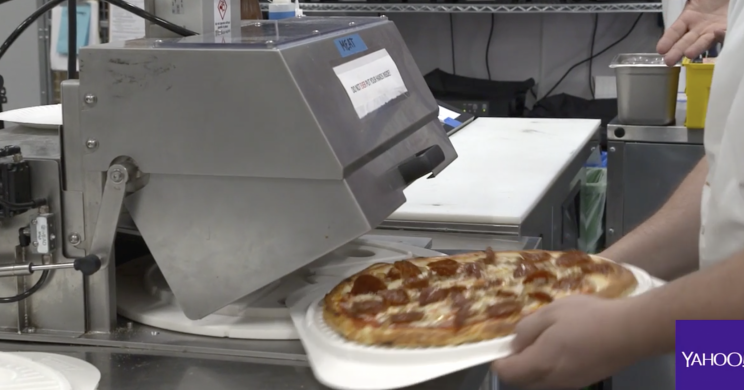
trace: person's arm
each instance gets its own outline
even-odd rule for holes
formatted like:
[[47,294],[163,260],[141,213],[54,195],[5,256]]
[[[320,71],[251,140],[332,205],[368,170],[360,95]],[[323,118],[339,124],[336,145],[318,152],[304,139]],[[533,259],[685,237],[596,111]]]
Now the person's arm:
[[698,237],[701,224],[700,219],[701,197],[708,170],[707,161],[704,157],[683,181],[668,201],[657,213],[599,255],[617,262],[635,265],[664,280],[670,280],[696,270],[698,266]]
[[639,349],[633,352],[639,357],[655,356],[675,351],[675,319],[696,320],[744,320],[744,285],[741,281],[744,274],[744,252],[740,252],[725,261],[681,278],[662,287],[628,300],[624,303],[629,321],[622,326],[627,327],[628,336]]

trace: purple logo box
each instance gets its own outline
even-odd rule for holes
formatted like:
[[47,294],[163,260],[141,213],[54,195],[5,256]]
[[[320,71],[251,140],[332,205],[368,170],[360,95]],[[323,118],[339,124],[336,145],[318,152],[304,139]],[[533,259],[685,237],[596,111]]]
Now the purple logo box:
[[740,389],[744,388],[744,321],[676,321],[676,390]]

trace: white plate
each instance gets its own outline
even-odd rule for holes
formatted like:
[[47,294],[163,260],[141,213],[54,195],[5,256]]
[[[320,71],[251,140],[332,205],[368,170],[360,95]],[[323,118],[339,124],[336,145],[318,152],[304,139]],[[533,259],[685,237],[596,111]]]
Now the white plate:
[[[62,374],[69,382],[73,390],[96,390],[101,378],[101,373],[97,368],[86,361],[65,355],[37,352],[15,352],[14,355],[26,358],[55,370]],[[1,385],[0,388],[4,389]]]
[[[319,382],[334,389],[353,390],[381,390],[401,388],[419,383],[508,356],[512,353],[511,342],[514,335],[481,342],[452,347],[397,349],[378,347],[371,347],[347,341],[327,326],[323,320],[320,302],[325,294],[337,284],[340,280],[303,288],[288,297],[287,304],[290,308],[290,313],[308,357],[311,368]],[[645,271],[633,266],[626,266],[637,278],[638,286],[631,296],[642,294],[657,286]]]
[[71,385],[64,375],[49,367],[35,362],[27,358],[8,353],[0,353],[0,389],[5,390],[72,390]]
[[11,122],[16,124],[34,128],[45,129],[55,129],[62,125],[62,109],[60,104],[55,105],[50,105],[30,107],[8,111],[0,113],[0,121]]

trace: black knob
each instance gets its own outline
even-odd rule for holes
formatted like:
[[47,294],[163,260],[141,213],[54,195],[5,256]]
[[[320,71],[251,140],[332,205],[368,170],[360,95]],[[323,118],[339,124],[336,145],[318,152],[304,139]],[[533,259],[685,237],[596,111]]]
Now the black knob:
[[89,255],[82,258],[74,259],[74,269],[79,271],[83,274],[87,276],[91,275],[95,273],[100,269],[102,264],[101,260],[98,256],[94,255]]

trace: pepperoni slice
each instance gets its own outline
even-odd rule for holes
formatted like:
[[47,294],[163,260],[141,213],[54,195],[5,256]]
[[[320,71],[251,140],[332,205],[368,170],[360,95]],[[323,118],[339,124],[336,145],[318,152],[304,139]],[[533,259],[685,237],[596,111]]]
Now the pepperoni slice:
[[584,282],[583,277],[579,276],[569,276],[558,280],[554,283],[552,287],[557,290],[561,290],[568,291],[577,290],[581,288]]
[[472,302],[466,298],[462,292],[456,291],[451,293],[452,302],[452,306],[455,311],[454,321],[454,325],[456,328],[460,328],[465,325],[465,324],[472,314],[471,310]]
[[464,274],[471,277],[480,278],[483,276],[483,269],[484,264],[479,262],[473,262],[471,263],[467,263],[461,266],[461,270]]
[[540,251],[542,252],[525,252],[519,253],[523,261],[529,263],[541,263],[549,261],[553,258],[548,252]]
[[590,263],[581,265],[581,269],[582,273],[587,274],[604,274],[604,275],[612,273],[614,269],[612,265],[607,263],[597,263],[594,262]]
[[584,253],[579,251],[571,251],[564,253],[555,261],[556,265],[560,267],[564,267],[568,268],[585,264],[592,263],[591,257]]
[[354,316],[375,315],[385,310],[388,307],[382,301],[374,300],[367,300],[353,303],[350,309],[350,313]]
[[524,284],[529,283],[545,283],[556,279],[556,276],[552,273],[546,270],[537,270],[527,275],[523,281]]
[[549,303],[553,301],[553,297],[548,294],[547,293],[538,291],[539,292],[533,292],[528,294],[528,297],[534,300],[541,301],[539,302]]
[[487,247],[485,251],[485,255],[484,262],[487,264],[494,264],[496,260],[495,252],[493,251],[491,247]]
[[439,276],[452,276],[456,274],[460,266],[460,263],[454,260],[450,259],[444,259],[428,264],[428,268],[432,270],[433,273]]
[[425,306],[437,302],[441,301],[447,298],[450,293],[450,289],[442,289],[434,287],[427,287],[422,290],[419,297],[419,306]]
[[398,324],[415,322],[421,320],[424,316],[424,312],[413,311],[409,312],[398,313],[391,315],[390,319],[391,323]]
[[384,290],[377,292],[389,306],[398,306],[407,304],[410,302],[410,298],[408,294],[405,290],[401,289],[396,289],[392,290]]
[[386,277],[387,279],[392,281],[400,279],[402,278],[400,271],[396,268],[393,267],[387,272]]
[[506,301],[491,306],[486,309],[486,313],[488,317],[497,319],[500,318],[506,318],[516,314],[520,313],[522,309],[522,305],[516,301]]
[[518,278],[520,278],[532,273],[538,270],[538,267],[533,264],[529,263],[520,263],[516,265],[516,268],[513,273],[513,277]]
[[417,266],[409,261],[405,260],[396,261],[392,266],[399,271],[404,280],[410,278],[417,277],[422,274],[422,270]]
[[386,290],[387,288],[386,284],[381,280],[375,276],[366,274],[362,274],[355,279],[353,286],[351,290],[351,295],[358,295],[376,293],[377,291]]
[[425,288],[429,286],[429,282],[428,279],[424,279],[416,277],[412,278],[409,278],[404,281],[403,285],[407,288],[412,289],[416,289],[416,290]]

